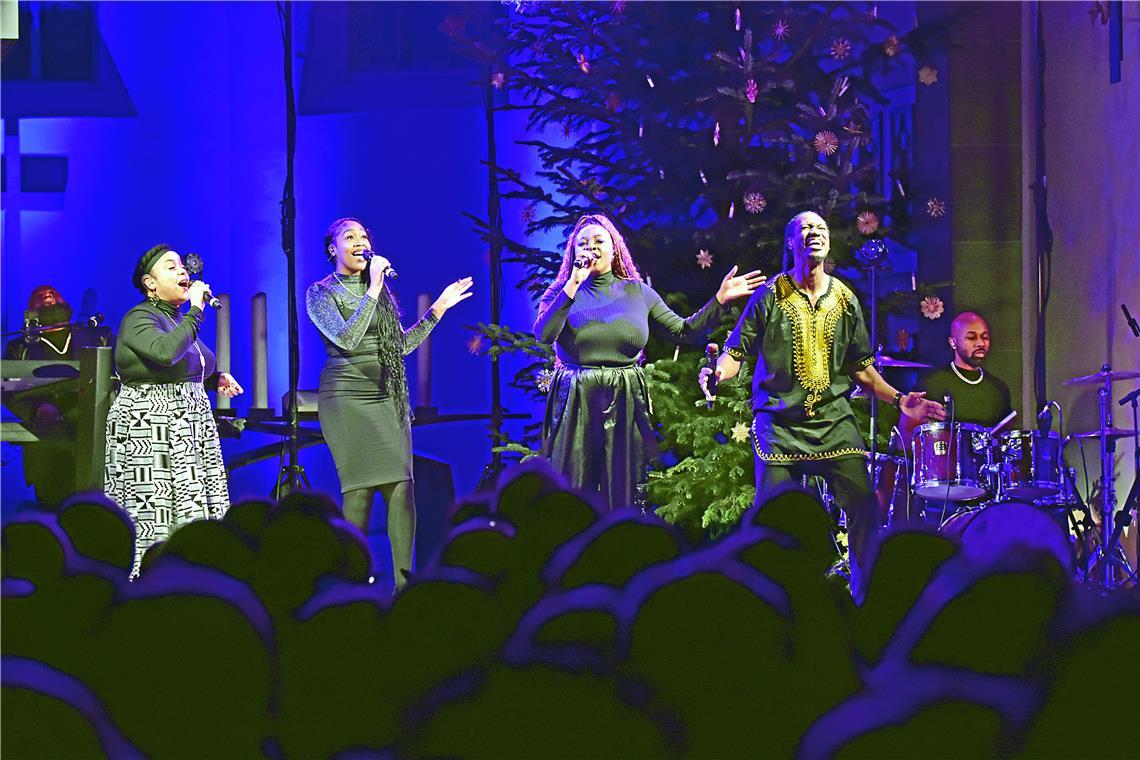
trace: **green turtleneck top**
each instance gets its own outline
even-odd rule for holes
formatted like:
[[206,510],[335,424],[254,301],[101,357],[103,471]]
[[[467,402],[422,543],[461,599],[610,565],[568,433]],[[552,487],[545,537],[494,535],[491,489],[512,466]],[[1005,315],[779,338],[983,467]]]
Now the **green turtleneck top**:
[[592,275],[582,285],[573,299],[562,290],[564,283],[556,282],[546,292],[540,302],[534,333],[539,342],[553,343],[557,359],[564,364],[575,366],[627,366],[636,362],[647,343],[651,328],[674,342],[689,343],[698,341],[719,323],[724,308],[713,298],[687,320],[671,310],[656,291],[642,281],[617,278],[611,271],[600,275]]
[[176,383],[189,381],[205,383],[215,374],[215,354],[198,338],[204,315],[198,307],[192,307],[185,315],[179,307],[161,300],[156,302],[144,301],[127,312],[122,321],[115,350],[115,362],[121,382],[128,385]]

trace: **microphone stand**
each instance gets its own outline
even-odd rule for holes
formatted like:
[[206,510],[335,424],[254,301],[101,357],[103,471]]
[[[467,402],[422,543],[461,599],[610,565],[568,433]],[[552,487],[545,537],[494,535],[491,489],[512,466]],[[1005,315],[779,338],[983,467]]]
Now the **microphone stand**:
[[294,161],[296,142],[296,108],[293,77],[292,3],[287,0],[277,3],[278,14],[281,18],[286,102],[285,116],[286,138],[286,175],[281,203],[281,222],[282,248],[287,261],[288,327],[288,404],[286,409],[287,435],[286,443],[287,463],[283,465],[274,488],[273,497],[278,500],[294,491],[311,486],[303,467],[299,464],[299,413],[298,409],[299,355],[299,337],[296,283],[295,227],[296,207],[294,193]]

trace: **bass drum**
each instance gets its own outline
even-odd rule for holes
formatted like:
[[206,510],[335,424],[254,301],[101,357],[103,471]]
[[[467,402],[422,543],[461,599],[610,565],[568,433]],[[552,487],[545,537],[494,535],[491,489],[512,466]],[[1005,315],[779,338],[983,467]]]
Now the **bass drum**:
[[987,564],[1015,547],[1027,548],[1052,554],[1070,577],[1075,573],[1075,551],[1067,529],[1058,523],[1056,516],[1031,505],[1015,501],[1007,501],[987,504],[955,514],[944,522],[939,531],[960,537],[965,556]]

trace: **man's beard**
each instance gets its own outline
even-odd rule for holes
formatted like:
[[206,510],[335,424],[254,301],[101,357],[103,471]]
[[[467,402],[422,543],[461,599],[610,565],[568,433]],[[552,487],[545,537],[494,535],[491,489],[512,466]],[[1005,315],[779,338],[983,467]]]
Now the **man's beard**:
[[972,353],[963,355],[960,352],[959,357],[970,366],[974,368],[980,368],[985,359],[985,355],[980,356],[976,356]]
[[31,311],[38,320],[39,325],[43,326],[61,324],[70,322],[72,317],[73,311],[71,306],[66,303],[59,303]]

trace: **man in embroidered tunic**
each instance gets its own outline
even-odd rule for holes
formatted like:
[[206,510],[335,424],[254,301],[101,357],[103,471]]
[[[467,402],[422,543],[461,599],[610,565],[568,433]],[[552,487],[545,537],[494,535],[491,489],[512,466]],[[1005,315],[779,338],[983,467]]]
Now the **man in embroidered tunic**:
[[[720,382],[735,377],[745,357],[756,356],[753,389],[753,437],[757,504],[764,502],[776,487],[806,475],[823,475],[846,515],[853,573],[863,557],[868,539],[877,526],[876,512],[867,477],[867,451],[846,395],[852,380],[881,400],[898,406],[904,415],[922,420],[946,416],[942,405],[925,399],[925,393],[900,393],[876,371],[859,300],[848,286],[826,273],[824,262],[829,251],[829,233],[825,220],[811,211],[796,215],[786,227],[785,244],[794,257],[792,269],[773,278],[750,298],[714,369]],[[702,386],[712,370],[702,371]]]

